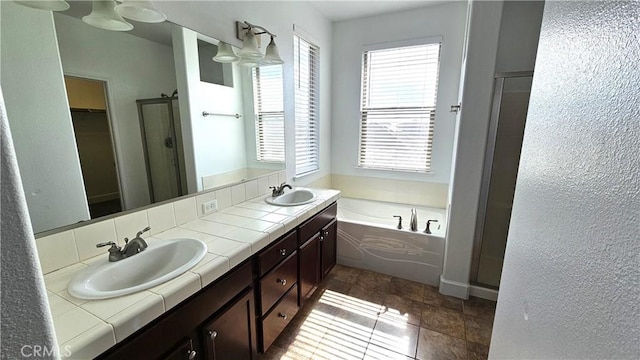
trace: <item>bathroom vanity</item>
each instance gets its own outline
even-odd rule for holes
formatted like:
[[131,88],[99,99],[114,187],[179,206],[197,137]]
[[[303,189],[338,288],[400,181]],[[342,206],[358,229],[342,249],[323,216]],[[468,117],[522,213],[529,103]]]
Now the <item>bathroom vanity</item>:
[[148,358],[171,359],[257,359],[257,353],[266,351],[295,315],[336,263],[336,220],[337,206],[334,202],[329,205],[259,251],[198,292],[100,355],[98,359],[137,359]]

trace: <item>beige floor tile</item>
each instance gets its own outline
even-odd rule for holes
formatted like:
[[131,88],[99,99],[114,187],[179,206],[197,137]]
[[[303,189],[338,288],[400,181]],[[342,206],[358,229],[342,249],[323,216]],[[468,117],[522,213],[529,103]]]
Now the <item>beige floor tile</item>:
[[394,321],[405,320],[408,324],[419,325],[424,305],[422,302],[418,302],[393,294],[386,294],[383,304],[383,310],[379,319],[385,321]]
[[410,357],[414,357],[415,355],[419,332],[419,326],[409,324],[402,322],[388,322],[378,321],[375,326],[369,343],[374,345],[379,346]]
[[421,326],[422,327],[448,335],[456,337],[465,340],[465,325],[463,315],[458,312],[443,308],[426,305],[422,313]]
[[422,360],[458,360],[467,359],[467,354],[466,343],[464,340],[449,336],[438,332],[423,328],[420,328],[420,332],[417,349],[416,358]]
[[423,301],[425,285],[415,282],[408,280],[393,277],[390,281],[389,288],[389,293],[401,296],[419,302]]

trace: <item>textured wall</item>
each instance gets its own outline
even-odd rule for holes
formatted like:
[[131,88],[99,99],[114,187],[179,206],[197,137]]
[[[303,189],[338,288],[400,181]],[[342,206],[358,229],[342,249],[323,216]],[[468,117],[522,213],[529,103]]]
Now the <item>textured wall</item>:
[[545,9],[522,155],[490,353],[490,358],[579,358],[640,359],[640,244],[639,235],[640,203],[640,66],[640,2],[547,2]]

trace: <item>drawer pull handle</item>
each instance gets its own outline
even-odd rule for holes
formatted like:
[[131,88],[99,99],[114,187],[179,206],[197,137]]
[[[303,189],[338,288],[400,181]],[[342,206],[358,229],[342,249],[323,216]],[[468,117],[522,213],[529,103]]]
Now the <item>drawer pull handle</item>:
[[209,331],[208,334],[212,340],[216,338],[218,334],[216,331]]
[[319,241],[322,242],[324,241],[324,237],[322,234],[319,238]]
[[286,256],[286,249],[282,249],[281,248],[280,253],[282,256]]
[[187,352],[187,356],[189,360],[191,360],[195,359],[197,353],[195,352],[197,351],[192,350],[188,350]]
[[281,284],[283,286],[285,286],[287,283],[286,279],[277,279],[277,282]]
[[281,319],[286,320],[288,318],[287,314],[279,313],[278,312],[278,317],[283,318]]

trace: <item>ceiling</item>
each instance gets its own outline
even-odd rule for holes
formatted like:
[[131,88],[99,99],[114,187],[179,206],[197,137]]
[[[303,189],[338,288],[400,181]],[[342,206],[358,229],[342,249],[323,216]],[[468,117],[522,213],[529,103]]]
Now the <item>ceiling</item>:
[[443,3],[448,1],[436,0],[415,0],[403,1],[387,0],[379,1],[357,0],[347,1],[325,0],[316,0],[314,1],[309,1],[312,5],[326,17],[333,21],[340,21],[350,19],[372,16],[381,14],[417,8],[432,5]]

